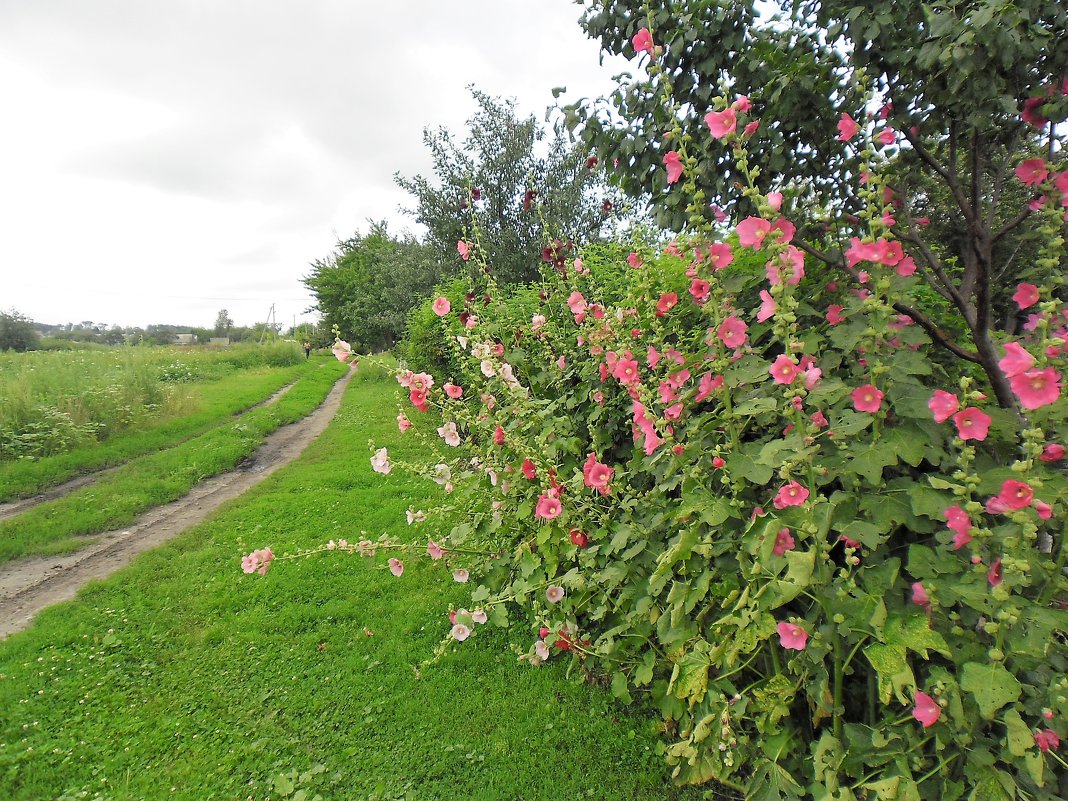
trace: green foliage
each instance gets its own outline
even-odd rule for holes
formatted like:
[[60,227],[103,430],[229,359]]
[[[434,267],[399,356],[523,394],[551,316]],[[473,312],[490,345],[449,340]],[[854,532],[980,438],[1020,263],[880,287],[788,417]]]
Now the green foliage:
[[321,331],[337,326],[342,337],[358,351],[375,352],[391,348],[401,338],[409,311],[428,295],[435,282],[439,280],[441,268],[435,259],[435,251],[407,234],[399,239],[390,235],[384,223],[373,223],[366,235],[357,234],[339,243],[335,254],[313,263],[311,273],[302,280],[316,298],[316,308],[323,316]]
[[459,143],[447,129],[424,129],[424,139],[433,160],[433,178],[396,176],[396,183],[413,196],[414,205],[410,212],[427,230],[426,240],[441,264],[460,265],[456,243],[470,235],[470,215],[479,211],[478,247],[486,254],[485,264],[500,284],[538,279],[545,237],[583,244],[596,238],[609,218],[602,205],[616,199],[608,194],[602,166],[588,165],[586,149],[570,145],[562,134],[548,135],[534,117],[519,118],[512,101],[497,99],[471,88],[479,109],[468,122],[467,137]]
[[12,309],[6,312],[0,312],[0,351],[12,350],[19,352],[36,349],[40,343],[40,339],[34,327],[33,321],[22,315],[16,310]]
[[[868,296],[828,289],[821,276],[768,284],[754,260],[772,264],[788,247],[777,242],[758,255],[734,245],[735,264],[717,271],[704,259],[710,243],[699,236],[660,252],[640,251],[641,268],[624,267],[623,249],[599,248],[582,258],[592,272],[547,279],[536,291],[491,291],[437,321],[462,371],[437,376],[427,396],[435,415],[405,409],[428,450],[423,460],[400,463],[454,490],[432,514],[457,522],[439,542],[449,561],[479,577],[470,604],[528,624],[527,661],[571,659],[607,677],[620,700],[644,699],[663,715],[667,758],[681,783],[717,782],[754,798],[983,798],[997,784],[1011,797],[1056,800],[1066,791],[1061,763],[1032,736],[1046,728],[1068,737],[1068,528],[1068,479],[1057,464],[1039,459],[1045,443],[1068,441],[1068,398],[1031,409],[1026,422],[990,404],[989,389],[976,377],[947,374],[927,356],[935,345],[919,326],[902,326],[893,304],[926,290],[917,278],[875,265]],[[928,406],[933,389],[943,387],[992,418],[988,436],[963,441],[953,420],[936,423]],[[1062,373],[1068,364],[1057,340],[1041,327],[1022,344]],[[1009,480],[1026,482],[1042,502],[1001,510],[990,499],[1007,497]],[[744,344],[728,347],[720,331],[730,319],[748,323]],[[957,505],[968,518],[967,542],[947,527],[947,510]],[[586,473],[592,459],[614,470],[602,493]],[[760,287],[777,306],[769,320],[754,320]],[[709,299],[697,302],[688,291],[691,276],[710,281]],[[923,693],[935,699],[938,721],[918,722]],[[773,366],[785,358],[805,372],[778,382]],[[442,448],[437,438],[450,423],[458,427],[460,445]],[[829,299],[841,303],[844,322],[832,324],[823,315]],[[868,386],[883,393],[872,412],[856,396]],[[440,390],[446,379],[464,388],[458,400]],[[632,384],[616,367],[634,358]],[[474,329],[463,327],[459,313],[478,314]],[[1041,308],[1059,315],[1065,308],[1053,298]]]

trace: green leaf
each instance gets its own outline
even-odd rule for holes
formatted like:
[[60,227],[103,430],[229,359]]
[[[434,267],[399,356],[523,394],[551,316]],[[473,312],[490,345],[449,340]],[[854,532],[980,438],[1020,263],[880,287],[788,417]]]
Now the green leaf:
[[628,682],[626,674],[622,671],[617,671],[614,675],[611,684],[612,695],[626,704],[632,703],[632,697],[628,689]]
[[1015,757],[1023,756],[1035,746],[1035,742],[1033,734],[1016,709],[1012,708],[1007,711],[1003,717],[1006,728],[1006,739],[1009,751]]
[[1021,695],[1022,687],[1019,681],[999,663],[983,664],[968,662],[963,667],[960,683],[961,688],[974,696],[982,716],[985,720],[993,720],[997,713],[1004,705],[1017,701]]
[[688,700],[690,708],[703,699],[707,690],[708,678],[708,672],[711,666],[710,656],[712,649],[711,645],[705,640],[698,640],[692,649],[685,654],[680,661],[675,664],[668,688],[668,692],[683,700]]
[[273,784],[276,791],[283,796],[288,796],[294,792],[295,785],[291,774],[278,774],[273,780]]

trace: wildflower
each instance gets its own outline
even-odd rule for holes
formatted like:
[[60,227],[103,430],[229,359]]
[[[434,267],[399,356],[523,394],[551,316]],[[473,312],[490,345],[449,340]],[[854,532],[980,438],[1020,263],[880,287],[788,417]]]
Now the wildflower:
[[391,471],[392,467],[388,459],[388,453],[387,449],[383,447],[376,452],[370,461],[372,467],[375,472],[385,475]]
[[562,587],[555,585],[550,585],[546,590],[546,598],[550,604],[556,604],[564,598],[565,592]]
[[845,142],[850,140],[858,133],[860,125],[848,114],[843,112],[837,125],[839,131],[839,135],[836,140]]
[[461,440],[455,422],[449,421],[443,424],[443,426],[437,428],[437,433],[442,437],[446,444],[453,447],[457,447],[461,444]]
[[959,405],[959,401],[956,395],[942,390],[936,390],[928,402],[928,408],[932,411],[935,421],[939,423],[944,422],[957,412]]
[[642,27],[632,38],[632,43],[636,53],[646,52],[651,58],[655,57],[655,46],[653,42],[651,34],[647,27]]
[[777,310],[777,304],[770,294],[767,290],[761,290],[760,295],[762,304],[756,316],[757,322],[763,322],[774,316]]
[[661,295],[657,303],[656,316],[660,317],[665,315],[669,311],[678,303],[678,295],[674,292],[668,292]]
[[444,555],[444,549],[432,540],[428,540],[427,553],[431,559],[436,561],[441,559]]
[[809,491],[797,482],[792,480],[779,490],[773,502],[776,509],[781,509],[789,507],[802,505],[806,501],[809,496]]
[[450,382],[448,382],[443,385],[443,390],[448,397],[452,399],[458,399],[462,397],[463,393],[463,388]]
[[1030,411],[1057,402],[1061,392],[1060,376],[1054,368],[1050,367],[1042,370],[1029,370],[1010,377],[1010,386],[1015,395],[1019,398],[1021,406]]
[[275,557],[270,547],[263,549],[255,550],[251,553],[242,559],[242,569],[244,573],[249,574],[257,572],[261,575],[265,575],[268,571],[271,563]]
[[676,151],[670,151],[662,158],[667,171],[667,183],[672,184],[678,181],[683,172],[683,167],[679,155]]
[[1025,482],[1010,479],[1003,482],[1001,489],[997,497],[1003,503],[1009,508],[1014,510],[1023,508],[1031,505],[1034,493],[1032,487]]
[[747,337],[746,333],[748,327],[746,323],[733,315],[726,318],[717,329],[717,337],[729,348],[735,349],[742,346],[745,342]]
[[1040,454],[1039,459],[1044,462],[1056,462],[1065,458],[1066,451],[1065,446],[1057,443],[1047,443]]
[[857,411],[871,413],[876,413],[880,410],[882,401],[884,397],[884,393],[874,386],[870,384],[855,389],[851,394],[854,407]]
[[471,635],[471,629],[467,626],[461,623],[457,623],[452,626],[451,635],[456,641],[463,642]]
[[440,317],[447,315],[451,310],[451,305],[448,299],[442,296],[434,300],[432,307],[435,314]]
[[834,326],[844,322],[844,318],[841,313],[845,307],[841,305],[833,304],[828,306],[827,312],[825,318],[830,325]]
[[913,717],[922,724],[925,729],[928,728],[938,721],[941,713],[941,709],[933,698],[924,692],[917,690],[914,696],[914,701],[915,705],[912,714]]
[[390,558],[388,561],[388,567],[390,571],[394,576],[399,577],[403,574],[404,570],[403,562],[396,558]]
[[953,542],[955,550],[958,550],[972,540],[970,533],[971,520],[965,511],[958,504],[945,509],[943,513],[947,521],[947,527],[954,532]]
[[1014,171],[1018,179],[1026,186],[1034,186],[1045,181],[1049,175],[1047,166],[1044,160],[1040,158],[1032,158],[1022,162],[1016,167]]
[[740,222],[736,228],[740,245],[751,247],[755,250],[759,250],[762,246],[763,241],[771,229],[771,223],[761,218],[750,216]]
[[799,367],[789,355],[785,354],[780,354],[768,370],[776,384],[789,385],[797,378],[801,371]]
[[1034,735],[1034,741],[1039,750],[1044,753],[1059,748],[1060,743],[1060,739],[1056,732],[1049,729],[1036,731]]
[[795,549],[795,541],[790,532],[789,528],[784,527],[777,532],[773,551],[774,555],[780,557],[784,555],[786,551]]
[[1004,345],[1006,355],[997,363],[1001,370],[1010,378],[1033,368],[1035,361],[1033,356],[1025,349],[1016,342],[1009,342]]
[[332,352],[339,362],[346,362],[352,355],[352,349],[350,344],[346,341],[338,339],[335,342],[332,348]]
[[1003,580],[1002,573],[1002,559],[999,557],[994,560],[989,569],[987,575],[988,581],[991,587],[996,587],[1001,584]]
[[783,648],[795,650],[804,650],[807,644],[808,632],[801,626],[783,621],[778,623],[776,627],[779,635],[781,644]]
[[578,529],[572,529],[569,533],[569,538],[572,544],[579,548],[583,548],[587,546],[588,542],[588,535],[584,532]]
[[982,441],[986,439],[992,419],[976,407],[969,407],[954,414],[952,418],[957,428],[959,437],[963,440],[973,440]]
[[558,498],[545,494],[541,494],[538,499],[535,512],[535,516],[546,520],[551,520],[559,517],[562,512],[562,506]]
[[610,490],[609,483],[614,475],[614,469],[603,463],[599,462],[595,454],[591,451],[583,467],[583,478],[585,486],[597,490],[603,495],[609,494]]
[[462,583],[466,583],[469,579],[469,572],[467,569],[459,568],[454,570],[453,571],[453,576],[455,582]]
[[480,625],[485,624],[488,620],[488,615],[484,610],[476,609],[471,614],[472,621]]
[[728,108],[723,111],[711,111],[705,115],[704,119],[709,128],[711,135],[719,141],[736,130],[737,122],[737,111],[733,108]]
[[412,425],[410,420],[402,412],[397,415],[397,419],[398,427],[401,433],[406,432]]

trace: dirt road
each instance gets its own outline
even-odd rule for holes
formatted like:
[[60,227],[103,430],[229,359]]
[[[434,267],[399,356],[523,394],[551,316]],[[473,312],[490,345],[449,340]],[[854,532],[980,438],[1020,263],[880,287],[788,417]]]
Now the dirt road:
[[203,481],[181,499],[142,514],[130,527],[96,536],[93,544],[73,554],[48,557],[35,557],[0,565],[0,639],[28,627],[38,612],[50,605],[73,598],[80,588],[91,580],[105,578],[126,565],[139,553],[159,545],[206,519],[223,503],[237,497],[295,459],[327,427],[340,406],[343,394],[355,369],[351,370],[336,383],[319,409],[299,421],[280,428],[268,436],[264,444],[239,468]]

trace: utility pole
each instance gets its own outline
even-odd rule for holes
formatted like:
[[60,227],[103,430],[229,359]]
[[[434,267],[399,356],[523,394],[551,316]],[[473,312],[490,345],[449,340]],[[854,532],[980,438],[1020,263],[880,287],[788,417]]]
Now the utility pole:
[[276,323],[275,304],[272,303],[262,330],[259,344],[262,345],[264,341],[268,327],[274,319]]

